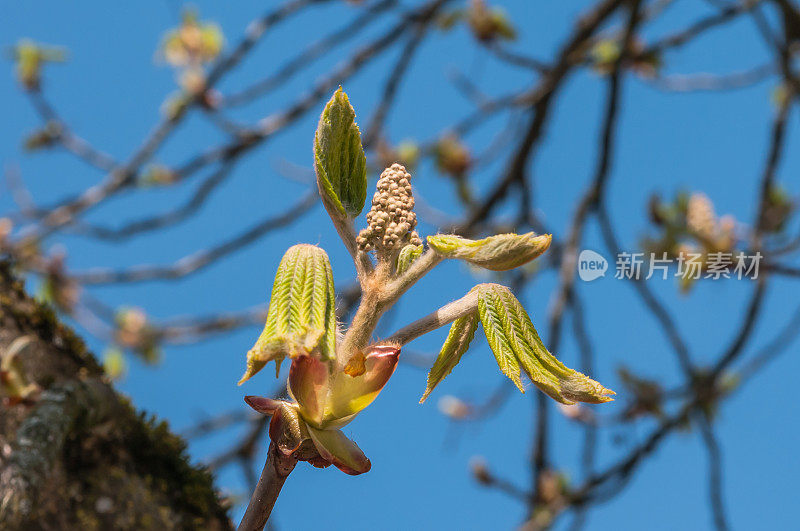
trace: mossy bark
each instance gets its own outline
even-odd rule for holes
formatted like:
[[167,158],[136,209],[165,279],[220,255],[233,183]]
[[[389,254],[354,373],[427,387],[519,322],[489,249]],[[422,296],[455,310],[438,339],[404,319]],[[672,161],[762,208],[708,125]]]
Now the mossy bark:
[[0,355],[7,355],[9,346],[18,338],[27,337],[28,345],[18,356],[18,368],[27,382],[36,384],[40,389],[21,401],[5,395],[0,412],[0,528],[26,530],[99,529],[231,529],[226,506],[215,491],[211,475],[202,468],[189,464],[184,441],[172,433],[166,424],[137,411],[110,385],[97,362],[77,336],[59,321],[51,309],[29,298],[8,264],[0,262]]

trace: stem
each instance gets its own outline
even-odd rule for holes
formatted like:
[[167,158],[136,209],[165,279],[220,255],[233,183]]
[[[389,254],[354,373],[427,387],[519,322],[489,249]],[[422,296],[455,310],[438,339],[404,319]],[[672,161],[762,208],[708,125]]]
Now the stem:
[[342,364],[346,364],[352,357],[362,351],[368,344],[380,318],[383,314],[383,310],[378,297],[372,290],[367,289],[363,293],[361,302],[354,316],[353,320],[344,337],[337,353],[337,357]]
[[363,279],[369,275],[373,269],[373,265],[368,255],[359,251],[356,241],[356,235],[352,220],[340,214],[336,208],[327,201],[324,194],[320,192],[323,205],[327,211],[339,236],[347,250],[353,259],[357,271],[357,275],[363,286]]
[[379,261],[377,267],[361,281],[362,291],[361,301],[350,325],[337,351],[337,356],[342,366],[346,365],[352,357],[356,355],[366,347],[382,315],[388,306],[383,301],[382,295],[384,286],[388,280],[390,273],[390,264],[385,261]]
[[475,311],[478,303],[478,296],[476,292],[472,291],[465,296],[442,307],[438,310],[416,321],[401,329],[385,340],[386,343],[404,345],[425,334],[448,324]]
[[399,277],[390,282],[384,289],[384,300],[390,305],[397,301],[407,290],[443,260],[443,257],[431,249],[428,249],[424,254],[414,261],[409,270]]
[[[362,299],[351,324],[337,352],[340,363],[346,364],[366,347],[383,313],[395,303],[408,289],[441,261],[442,257],[430,249],[414,262],[410,269],[400,277],[390,280],[394,260],[379,260],[377,266],[362,282]],[[474,310],[477,304],[476,296],[469,294],[461,299],[447,305],[436,312],[405,328],[386,340],[402,345],[429,331],[442,326]],[[424,327],[419,330],[414,330],[415,325]]]
[[271,442],[268,451],[268,456],[253,494],[237,531],[261,531],[265,527],[282,487],[289,475],[297,464],[297,460],[290,456],[284,456],[278,452],[276,446]]

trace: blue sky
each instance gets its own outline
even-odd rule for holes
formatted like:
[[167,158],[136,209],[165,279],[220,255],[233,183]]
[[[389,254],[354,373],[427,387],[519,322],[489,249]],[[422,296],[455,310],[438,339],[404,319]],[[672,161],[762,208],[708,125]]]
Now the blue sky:
[[[425,386],[425,371],[402,364],[380,398],[346,429],[373,462],[373,470],[359,478],[300,465],[285,486],[274,517],[281,528],[381,529],[512,528],[523,519],[526,508],[506,495],[479,487],[470,477],[468,462],[474,456],[484,456],[495,473],[527,488],[535,390],[512,395],[498,412],[478,423],[451,427],[436,409],[436,400],[448,393],[479,402],[504,382],[484,341],[480,340],[424,407],[416,404]],[[608,189],[608,203],[624,248],[633,250],[647,229],[646,200],[655,191],[669,197],[679,189],[702,190],[712,199],[718,212],[750,224],[774,108],[770,101],[773,81],[726,93],[671,94],[628,76],[621,111],[619,145]],[[74,130],[114,156],[125,159],[159,120],[159,106],[176,85],[172,70],[153,61],[160,35],[179,21],[179,2],[61,2],[30,0],[0,6],[0,44],[9,45],[24,37],[70,48],[70,61],[45,70],[45,92]],[[725,504],[735,528],[788,528],[797,520],[791,510],[800,464],[794,456],[800,437],[793,387],[800,363],[795,347],[725,402],[715,425],[723,450]],[[247,227],[269,212],[282,212],[310,186],[279,174],[284,162],[308,168],[319,105],[283,134],[250,153],[195,217],[168,230],[106,246],[80,237],[60,237],[72,268],[171,262]],[[286,247],[301,242],[320,244],[330,253],[337,286],[349,285],[355,271],[323,210],[318,206],[309,217],[181,281],[102,287],[92,292],[111,305],[137,305],[157,318],[242,309],[266,301],[277,264]],[[150,367],[131,359],[131,371],[119,386],[140,407],[159,414],[180,431],[202,418],[244,407],[244,394],[268,394],[276,385],[267,371],[238,388],[245,353],[260,332],[255,326],[190,346],[167,348],[161,365]],[[391,140],[429,140],[473,108],[448,80],[450,71],[465,74],[487,94],[495,97],[531,84],[531,74],[499,65],[460,28],[448,33],[432,32],[407,75],[387,126]],[[694,432],[674,434],[638,472],[622,495],[592,511],[588,528],[709,529],[705,449]],[[606,86],[596,74],[583,70],[572,77],[557,100],[547,136],[532,165],[536,206],[557,237],[564,238],[575,202],[591,178]],[[673,352],[629,285],[610,276],[579,285],[596,354],[595,378],[619,392],[618,366],[674,385],[681,377]],[[22,136],[38,126],[36,115],[17,88],[8,63],[0,80],[0,165],[17,165],[36,200],[45,204],[97,182],[104,176],[58,151],[29,154],[20,149]],[[650,280],[650,286],[671,309],[698,365],[715,358],[732,337],[753,285],[747,281],[701,282],[687,297],[679,294],[674,281]],[[254,53],[218,87],[225,93],[264,76],[320,35],[354,17],[359,8],[335,2],[312,10],[265,37]],[[667,73],[730,72],[764,64],[770,57],[750,20],[745,18],[665,56]],[[502,1],[521,34],[514,47],[542,58],[550,57],[588,2]],[[411,291],[378,331],[386,334],[460,296],[482,279],[457,263],[445,263]],[[196,178],[183,187],[128,193],[91,212],[89,220],[112,225],[150,213],[162,212],[191,195]],[[233,113],[233,118],[251,123],[291,102],[354,49],[349,43],[302,72],[292,83]],[[767,295],[767,311],[752,337],[748,354],[770,339],[796,310],[797,290],[791,281],[775,279]],[[199,149],[222,142],[225,136],[194,114],[156,156],[163,164],[178,164]],[[362,124],[366,125],[397,47],[344,84]],[[229,3],[194,2],[203,17],[219,22],[230,45],[239,41],[248,22],[264,10],[264,2]],[[462,213],[450,183],[425,162],[413,173],[416,196],[456,220]],[[553,459],[573,481],[580,481],[581,430],[554,412]],[[539,331],[544,335],[555,274],[548,270],[519,294]],[[599,439],[599,464],[611,463],[652,429],[652,422],[606,432]],[[696,3],[678,0],[659,22],[647,26],[641,38],[656,39],[708,11]],[[798,192],[797,116],[793,116],[779,180],[796,197]],[[191,443],[192,454],[198,461],[215,455],[242,432],[232,429]],[[217,483],[227,491],[247,496],[245,481],[237,467],[221,472]],[[493,121],[465,139],[476,152],[488,146],[504,119]],[[495,161],[476,174],[476,195],[488,189],[503,165]],[[411,344],[413,351],[436,353],[446,333],[443,329]],[[568,333],[557,355],[572,367],[579,364],[578,346]],[[590,225],[582,246],[608,255],[595,223]],[[356,41],[375,38],[395,20],[390,14]],[[594,408],[603,417],[621,412],[625,396],[616,402]],[[0,213],[12,208],[9,193],[0,191]],[[422,234],[435,233],[433,224],[421,223]],[[89,341],[98,353],[105,345]]]

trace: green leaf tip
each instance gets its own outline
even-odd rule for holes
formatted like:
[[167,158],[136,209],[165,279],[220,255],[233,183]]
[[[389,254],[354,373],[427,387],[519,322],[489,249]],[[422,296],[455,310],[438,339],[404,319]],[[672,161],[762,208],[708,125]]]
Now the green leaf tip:
[[512,380],[521,392],[525,392],[521,377],[523,371],[538,388],[557,401],[566,404],[577,402],[600,403],[610,401],[615,393],[583,374],[567,367],[548,351],[539,337],[527,313],[508,288],[497,284],[480,284],[471,291],[477,295],[477,309],[453,321],[447,338],[428,376],[426,389],[419,403],[424,402],[436,386],[452,371],[468,348],[480,321],[490,347],[502,373]]
[[526,373],[537,387],[558,402],[569,404],[576,402],[599,403],[611,401],[615,393],[583,374],[567,367],[556,358],[544,345],[525,310],[507,287],[494,284],[482,284],[472,289],[478,293],[478,314],[487,339],[502,372],[511,379],[520,390],[524,392],[520,379],[520,368]]
[[550,246],[552,239],[550,234],[538,235],[530,232],[520,235],[511,233],[492,236],[479,240],[472,240],[453,235],[438,234],[427,238],[429,246],[437,253],[444,257],[464,260],[476,266],[495,271],[506,271],[521,266],[543,254]]
[[273,285],[265,326],[255,345],[247,354],[247,369],[239,383],[240,385],[259,371],[270,361],[276,361],[276,374],[284,357],[294,358],[300,355],[313,353],[322,359],[329,360],[334,358],[336,337],[335,294],[331,267],[327,254],[319,247],[301,243],[288,249],[281,260]]
[[314,157],[318,188],[327,210],[332,217],[354,217],[360,214],[365,204],[367,190],[366,167],[366,158],[361,142],[361,135],[355,120],[355,112],[346,94],[340,86],[327,103],[320,117],[314,140]]
[[401,275],[410,268],[413,263],[422,253],[424,249],[422,245],[408,244],[401,249],[397,259],[396,270],[397,275]]
[[420,400],[420,404],[424,402],[433,390],[453,369],[459,362],[462,356],[467,350],[473,338],[478,325],[478,315],[474,312],[455,320],[452,324],[447,338],[427,377],[427,384],[425,392]]

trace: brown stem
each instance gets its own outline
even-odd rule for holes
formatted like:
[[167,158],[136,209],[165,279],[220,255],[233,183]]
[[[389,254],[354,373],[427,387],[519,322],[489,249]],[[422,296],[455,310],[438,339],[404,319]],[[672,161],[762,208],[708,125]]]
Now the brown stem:
[[238,528],[238,531],[261,531],[265,527],[282,487],[289,475],[297,464],[297,460],[290,456],[285,456],[280,453],[272,442],[269,447],[267,459],[257,484],[247,508]]

